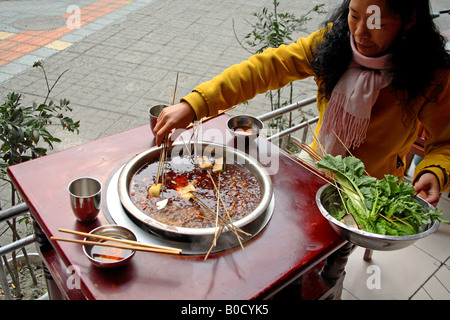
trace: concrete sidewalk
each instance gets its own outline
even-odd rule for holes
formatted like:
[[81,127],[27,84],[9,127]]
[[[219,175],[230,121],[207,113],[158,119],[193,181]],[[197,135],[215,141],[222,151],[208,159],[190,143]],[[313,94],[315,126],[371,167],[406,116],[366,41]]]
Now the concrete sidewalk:
[[[222,2],[207,0],[198,1],[190,0],[139,0],[131,1],[115,0],[127,4],[77,29],[62,35],[58,40],[65,47],[61,50],[44,46],[15,61],[0,68],[0,76],[6,79],[0,86],[2,96],[11,91],[23,93],[25,97],[24,102],[41,101],[47,91],[41,70],[29,68],[35,60],[44,59],[44,65],[50,78],[54,79],[65,70],[69,70],[54,89],[52,97],[57,101],[61,98],[68,98],[74,108],[72,118],[81,120],[80,135],[58,133],[64,140],[57,148],[63,149],[148,123],[147,110],[150,105],[170,102],[177,72],[180,72],[178,91],[178,97],[185,95],[200,83],[213,77],[229,66],[248,58],[250,54],[239,45],[233,33],[233,20],[239,38],[251,31],[251,25],[245,21],[252,21],[251,13],[261,11],[264,6],[271,6],[273,1],[245,1],[229,0]],[[81,8],[83,20],[83,7],[106,1],[74,1],[70,0],[56,6],[47,1],[33,1],[37,8],[48,5],[48,10],[32,10],[40,15],[63,16],[69,5],[77,5]],[[279,12],[292,12],[299,16],[318,3],[324,2],[330,4],[335,1],[302,1],[284,0]],[[263,96],[233,111],[237,113],[263,114],[271,109]],[[295,90],[295,101],[314,95],[315,87],[311,81],[307,81]],[[314,31],[325,17],[312,13],[312,19],[307,25],[308,31]],[[18,1],[0,2],[0,16]],[[3,32],[16,33],[22,31],[11,29],[11,19]],[[19,19],[20,14],[16,14],[13,19]],[[15,75],[9,78],[7,73]]]

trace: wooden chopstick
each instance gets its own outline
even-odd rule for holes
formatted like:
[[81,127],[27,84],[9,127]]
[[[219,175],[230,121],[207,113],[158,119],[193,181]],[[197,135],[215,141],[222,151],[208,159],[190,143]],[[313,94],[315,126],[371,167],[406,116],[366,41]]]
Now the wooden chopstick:
[[[58,231],[71,234],[83,236],[96,239],[115,242],[144,248],[153,249],[163,250],[171,253],[179,254],[183,251],[181,249],[162,246],[142,243],[140,242],[130,240],[122,239],[87,233],[73,230],[62,229],[58,229]],[[96,241],[95,244],[99,244]]]
[[162,249],[146,247],[138,246],[126,245],[109,243],[92,241],[83,240],[75,239],[71,239],[55,237],[50,237],[51,240],[67,242],[83,244],[100,246],[111,247],[115,248],[132,250],[139,251],[149,252],[170,253],[176,253],[174,252],[166,249]]

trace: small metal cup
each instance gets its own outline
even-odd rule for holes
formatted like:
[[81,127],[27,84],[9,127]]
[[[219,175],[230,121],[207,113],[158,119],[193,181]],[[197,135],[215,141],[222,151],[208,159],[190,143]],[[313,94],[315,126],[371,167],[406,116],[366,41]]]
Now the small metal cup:
[[71,207],[78,221],[83,222],[90,222],[96,219],[98,214],[100,210],[101,202],[101,189],[102,187],[100,182],[94,178],[84,177],[85,178],[80,178],[73,181],[69,184],[68,190],[70,194]]
[[158,116],[159,116],[163,109],[167,107],[167,105],[156,105],[149,108],[150,124],[151,129],[153,134],[154,134],[154,128],[156,125]]

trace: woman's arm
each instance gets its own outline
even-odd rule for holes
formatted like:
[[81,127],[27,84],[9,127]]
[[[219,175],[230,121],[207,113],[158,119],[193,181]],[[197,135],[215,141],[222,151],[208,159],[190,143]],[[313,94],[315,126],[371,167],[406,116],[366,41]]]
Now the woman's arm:
[[[158,123],[154,129],[156,136],[156,141],[158,145],[167,134],[174,128],[184,128],[194,119],[200,119],[204,117],[217,115],[220,110],[224,110],[251,99],[257,94],[283,87],[293,81],[315,75],[311,63],[312,65],[312,51],[316,43],[322,39],[323,30],[319,30],[304,38],[299,39],[296,43],[289,45],[283,45],[278,48],[270,48],[259,54],[251,56],[248,60],[232,66],[216,77],[199,85],[188,95],[181,99],[181,103],[165,109],[158,119]],[[190,106],[192,110],[188,110],[186,106]]]
[[[425,155],[423,160],[416,167],[414,183],[417,192],[424,191],[426,195],[431,197],[429,202],[434,202],[436,187],[440,192],[444,192],[450,188],[449,174],[450,170],[450,75],[450,69],[443,73],[442,90],[438,98],[435,102],[430,102],[420,111],[418,116],[426,131]],[[434,175],[435,182],[428,176],[430,174]]]
[[[312,49],[318,38],[318,31],[307,37],[299,39],[297,42],[290,45],[283,45],[278,48],[269,48],[262,53],[252,56],[247,60],[232,66],[219,75],[195,88],[191,94],[183,98],[196,110],[197,118],[200,118],[217,114],[219,110],[227,109],[233,106],[251,99],[256,95],[281,88],[293,81],[306,78],[315,74],[311,66],[312,60]],[[200,107],[197,111],[198,97],[201,96],[205,103],[207,108]]]

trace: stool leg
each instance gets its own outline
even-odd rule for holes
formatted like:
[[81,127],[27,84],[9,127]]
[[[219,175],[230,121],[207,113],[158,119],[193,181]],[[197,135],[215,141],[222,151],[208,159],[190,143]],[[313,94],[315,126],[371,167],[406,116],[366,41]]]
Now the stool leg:
[[367,249],[365,249],[363,260],[368,262],[371,261],[372,256],[373,252],[373,250]]

